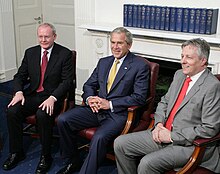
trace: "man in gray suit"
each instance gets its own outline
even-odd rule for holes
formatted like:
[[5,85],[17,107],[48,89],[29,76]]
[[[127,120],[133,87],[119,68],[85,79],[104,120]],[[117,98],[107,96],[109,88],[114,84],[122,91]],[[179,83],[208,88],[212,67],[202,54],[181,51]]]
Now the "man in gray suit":
[[[166,95],[161,98],[155,113],[155,123],[153,128],[148,130],[120,136],[114,141],[114,147],[118,171],[119,174],[153,174],[162,173],[167,170],[181,168],[189,159],[194,149],[193,141],[198,138],[210,138],[216,135],[220,129],[220,83],[207,68],[210,49],[209,43],[202,39],[193,39],[185,42],[181,45],[182,50],[181,59],[182,69],[177,71]],[[219,149],[214,146],[206,150],[201,165],[206,168],[217,173],[220,173],[220,164]],[[167,129],[167,121],[179,94],[184,82],[187,77],[191,78],[186,95],[179,106],[175,113],[171,128],[172,129]],[[138,160],[140,160],[138,165]]]

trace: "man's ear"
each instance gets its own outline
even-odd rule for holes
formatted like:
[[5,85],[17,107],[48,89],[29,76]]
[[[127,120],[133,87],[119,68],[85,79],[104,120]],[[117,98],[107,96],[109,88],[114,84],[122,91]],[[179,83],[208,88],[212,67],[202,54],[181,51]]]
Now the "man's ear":
[[204,66],[208,65],[207,59],[206,58],[202,58],[202,66]]

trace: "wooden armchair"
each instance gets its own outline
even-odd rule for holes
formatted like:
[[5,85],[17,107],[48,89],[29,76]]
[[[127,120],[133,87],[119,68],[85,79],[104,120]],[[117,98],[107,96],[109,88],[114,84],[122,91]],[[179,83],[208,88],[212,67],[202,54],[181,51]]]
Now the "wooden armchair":
[[[150,113],[152,113],[155,99],[155,95],[156,83],[158,77],[159,69],[159,64],[152,62],[149,61],[145,58],[144,58],[150,68],[150,73],[149,94],[147,100],[147,104],[143,107],[133,106],[128,108],[128,115],[127,119],[126,124],[121,134],[126,134],[129,132],[131,132],[136,129],[137,130],[143,129],[147,127],[150,123]],[[91,140],[97,129],[97,127],[92,127],[94,128],[88,128],[80,131],[79,134],[82,137],[88,140]],[[135,119],[137,119],[137,115],[139,112],[144,114],[140,117],[140,119],[137,125],[134,124]],[[112,153],[108,153],[107,156],[107,158],[114,160],[114,156]],[[78,148],[86,147],[84,146],[88,147],[90,146],[87,144],[80,147]]]
[[[67,109],[75,107],[75,97],[76,79],[76,51],[74,50],[72,50],[73,72],[73,85],[67,94],[67,96],[64,101],[63,104],[62,108],[59,114],[58,113],[55,120],[55,124],[57,121],[57,116],[62,113],[66,111]],[[36,126],[36,121],[35,114],[33,115],[29,115],[31,116],[26,117],[25,124],[26,122],[26,126],[24,126],[23,130],[23,134],[26,135],[31,135],[33,137],[39,137],[38,132],[37,134],[36,129],[32,130],[32,128]],[[54,137],[58,137],[58,135],[54,135]]]

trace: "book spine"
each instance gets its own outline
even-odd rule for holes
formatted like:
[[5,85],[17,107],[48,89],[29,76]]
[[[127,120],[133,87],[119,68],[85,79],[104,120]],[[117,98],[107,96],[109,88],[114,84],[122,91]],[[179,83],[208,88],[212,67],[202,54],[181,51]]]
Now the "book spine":
[[195,28],[194,33],[197,33],[198,34],[200,30],[200,25],[201,17],[201,13],[202,9],[197,9],[199,8],[195,9]]
[[158,30],[160,29],[161,15],[161,7],[159,6],[157,6],[155,12],[155,29]]
[[128,4],[124,4],[123,9],[123,26],[127,27],[128,25]]
[[188,32],[190,33],[194,33],[195,31],[195,9],[193,8],[190,9],[189,18],[189,28]]
[[182,31],[183,17],[183,8],[177,8],[176,13],[176,17],[177,15],[176,20],[176,30],[177,32],[181,32]]
[[138,5],[133,5],[133,14],[132,18],[133,16],[132,20],[133,22],[132,23],[132,27],[137,27],[138,25]]
[[151,9],[151,6],[148,6],[148,5],[144,8],[146,9],[145,14],[146,14],[145,19],[146,20],[145,23],[145,28],[148,29],[150,28],[150,15],[151,11],[150,13]]
[[200,25],[199,23],[200,26],[199,29],[199,33],[201,34],[205,34],[206,30],[206,22],[207,14],[207,10],[208,9],[205,8],[201,9]]
[[175,31],[176,27],[176,8],[174,7],[172,7],[170,11],[170,29],[168,30],[172,31]]
[[128,15],[127,19],[128,17],[128,22],[127,20],[128,25],[126,26],[131,27],[133,26],[133,6],[134,5],[130,4],[128,6],[128,12],[127,17]]
[[145,14],[146,10],[146,6],[144,5],[142,5],[141,8],[141,28],[145,28],[146,26],[146,22],[145,24],[146,20],[146,12]]
[[151,6],[150,13],[150,29],[155,29],[155,21],[156,7],[155,6]]
[[161,11],[160,24],[160,30],[164,30],[165,28],[165,19],[166,11],[166,7],[161,7]]
[[166,11],[165,20],[165,30],[168,31],[169,31],[170,27],[169,29],[170,25],[170,7],[166,7]]
[[189,30],[189,8],[184,8],[183,11],[183,26],[182,31],[184,32],[188,32]]
[[137,14],[137,27],[140,28],[141,28],[141,24],[142,14],[141,15],[142,9],[142,5],[138,5],[137,12],[138,16]]
[[218,9],[208,9],[207,12],[206,28],[206,33],[204,34],[215,34],[216,32],[217,27],[218,13]]

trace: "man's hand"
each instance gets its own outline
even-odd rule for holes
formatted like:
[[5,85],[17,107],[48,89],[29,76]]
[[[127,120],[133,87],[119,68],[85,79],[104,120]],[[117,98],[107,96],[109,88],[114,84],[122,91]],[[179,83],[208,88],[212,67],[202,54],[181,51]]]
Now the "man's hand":
[[88,102],[89,105],[93,112],[99,113],[97,112],[101,109],[105,110],[110,109],[110,105],[108,100],[101,98],[97,96],[91,96],[93,97],[89,97]]
[[7,107],[10,108],[8,107],[13,106],[17,103],[21,101],[21,104],[24,105],[25,99],[23,94],[24,93],[20,91],[18,92],[17,92],[11,101],[8,105]]
[[55,100],[51,95],[48,99],[47,99],[42,103],[41,104],[39,107],[40,108],[43,110],[47,109],[46,110],[46,113],[50,115],[50,117],[53,113]]
[[99,103],[98,97],[94,96],[90,96],[92,97],[89,97],[88,102],[87,100],[88,104],[94,113],[96,112],[97,114],[99,110],[98,102]]
[[164,127],[162,123],[158,123],[154,130],[152,132],[153,138],[155,142],[160,143],[170,143],[171,141],[171,132],[167,129]]

